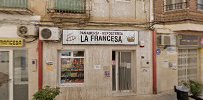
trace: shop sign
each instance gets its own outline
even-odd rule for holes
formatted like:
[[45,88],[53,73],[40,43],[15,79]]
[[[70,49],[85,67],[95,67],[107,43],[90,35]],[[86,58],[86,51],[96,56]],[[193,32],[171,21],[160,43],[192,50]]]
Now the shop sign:
[[126,44],[133,45],[138,44],[138,31],[114,31],[92,30],[63,30],[63,44]]
[[7,38],[0,38],[0,46],[13,47],[19,47],[23,46],[23,39],[19,39]]
[[180,42],[179,40],[180,43],[178,44],[183,45],[190,45],[197,46],[199,43],[198,36],[188,35],[181,35],[179,36]]

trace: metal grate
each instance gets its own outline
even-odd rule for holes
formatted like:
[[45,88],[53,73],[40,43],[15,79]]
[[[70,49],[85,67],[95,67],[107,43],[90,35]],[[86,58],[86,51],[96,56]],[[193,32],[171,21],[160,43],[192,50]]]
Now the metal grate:
[[199,10],[203,10],[203,4],[197,4]]
[[0,0],[0,8],[28,8],[28,0]]
[[196,49],[179,49],[178,52],[179,53],[178,56],[178,84],[180,84],[183,82],[181,81],[196,80],[197,78],[197,71],[198,61],[197,63],[198,59],[198,50]]
[[53,12],[64,13],[85,13],[86,9],[86,0],[49,0],[48,5],[48,10],[51,12],[55,11]]
[[177,3],[173,4],[165,5],[165,10],[167,11],[174,10],[178,10],[188,8],[188,3],[186,2],[180,2],[182,3]]

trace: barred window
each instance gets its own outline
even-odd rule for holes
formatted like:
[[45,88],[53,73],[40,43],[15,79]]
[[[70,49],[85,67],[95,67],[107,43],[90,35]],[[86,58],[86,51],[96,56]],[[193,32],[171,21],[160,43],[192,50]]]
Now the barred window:
[[192,80],[196,80],[197,78],[197,69],[198,63],[197,65],[198,61],[197,63],[198,59],[198,50],[196,49],[179,49],[178,52],[179,53],[178,56],[178,83],[180,84],[184,81]]
[[59,13],[74,13],[78,14],[78,13],[82,14],[80,13],[85,13],[86,9],[86,0],[49,0],[48,3],[48,9],[49,11],[53,11]]
[[200,10],[203,10],[203,0],[198,0],[197,4],[198,2],[197,6],[199,7],[196,7]]
[[186,0],[165,0],[165,11],[178,10],[187,8],[188,4],[187,4]]

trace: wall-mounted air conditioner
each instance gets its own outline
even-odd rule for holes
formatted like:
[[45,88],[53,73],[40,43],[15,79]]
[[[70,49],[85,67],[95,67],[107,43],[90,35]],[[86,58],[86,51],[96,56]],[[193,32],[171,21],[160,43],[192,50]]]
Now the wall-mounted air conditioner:
[[42,40],[59,40],[60,39],[60,35],[59,28],[55,27],[40,27],[39,30],[39,39]]
[[175,36],[171,35],[160,35],[159,37],[158,35],[158,39],[157,42],[158,40],[158,45],[164,45],[162,46],[167,45],[175,45],[176,43]]
[[34,25],[18,25],[17,28],[17,35],[22,37],[29,36],[37,36],[38,30],[38,28]]

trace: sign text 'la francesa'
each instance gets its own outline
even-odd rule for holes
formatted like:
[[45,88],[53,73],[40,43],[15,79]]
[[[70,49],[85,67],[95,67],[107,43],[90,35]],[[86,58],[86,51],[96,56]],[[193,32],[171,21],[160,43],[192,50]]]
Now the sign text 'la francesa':
[[95,30],[63,30],[63,44],[131,44],[133,45],[138,44],[138,31],[117,31]]

